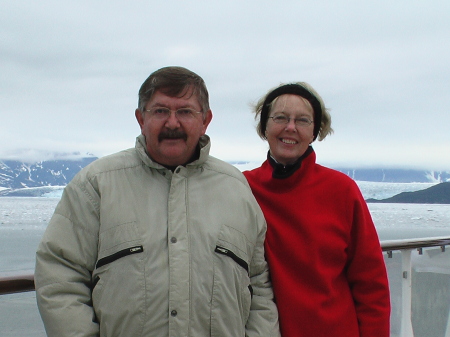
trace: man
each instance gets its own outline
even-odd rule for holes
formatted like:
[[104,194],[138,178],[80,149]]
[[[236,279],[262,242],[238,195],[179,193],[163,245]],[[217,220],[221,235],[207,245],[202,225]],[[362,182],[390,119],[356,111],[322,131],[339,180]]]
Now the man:
[[98,160],[81,171],[67,186],[38,248],[35,275],[37,302],[48,336],[231,336],[278,336],[278,318],[270,285],[263,247],[266,226],[262,214],[243,176],[237,169],[209,155],[210,141],[205,132],[212,118],[206,86],[198,75],[182,67],[166,67],[156,71],[144,82],[139,91],[139,103],[135,115],[141,129],[134,148]]

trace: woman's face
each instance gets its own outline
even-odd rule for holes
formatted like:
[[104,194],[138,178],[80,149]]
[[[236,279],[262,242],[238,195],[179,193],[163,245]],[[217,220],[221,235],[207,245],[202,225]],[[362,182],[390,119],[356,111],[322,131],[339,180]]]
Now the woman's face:
[[308,102],[297,95],[289,94],[285,94],[278,97],[274,103],[268,117],[274,117],[279,115],[283,115],[291,119],[287,124],[279,124],[274,122],[272,118],[268,119],[266,130],[266,135],[269,145],[271,155],[280,163],[284,165],[293,164],[299,157],[303,155],[314,138],[313,132],[314,130],[314,122],[306,126],[296,125],[294,119],[298,119],[306,116],[309,120],[314,121],[314,115],[312,107]]

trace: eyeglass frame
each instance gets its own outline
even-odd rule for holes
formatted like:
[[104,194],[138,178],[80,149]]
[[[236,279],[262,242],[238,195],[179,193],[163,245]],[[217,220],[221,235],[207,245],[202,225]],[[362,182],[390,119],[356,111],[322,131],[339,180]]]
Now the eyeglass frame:
[[192,108],[185,107],[174,110],[166,107],[156,106],[149,109],[145,109],[141,112],[146,113],[150,113],[150,117],[155,117],[154,111],[160,109],[161,109],[167,112],[164,117],[165,118],[156,117],[156,119],[163,120],[168,120],[172,112],[174,112],[176,118],[180,121],[184,121],[189,120],[191,119],[186,119],[183,117],[179,117],[183,115],[179,115],[178,112],[181,110],[188,110],[192,113],[190,113],[188,118],[195,118],[196,114],[203,113],[203,111],[198,111]]
[[[281,115],[271,116],[267,117],[272,119],[274,123],[286,125],[290,123],[291,120],[294,120],[294,124],[297,126],[305,127],[309,126],[315,122],[306,116],[303,116],[299,118],[292,118],[282,114]],[[305,121],[301,121],[301,119],[307,120],[308,122]]]

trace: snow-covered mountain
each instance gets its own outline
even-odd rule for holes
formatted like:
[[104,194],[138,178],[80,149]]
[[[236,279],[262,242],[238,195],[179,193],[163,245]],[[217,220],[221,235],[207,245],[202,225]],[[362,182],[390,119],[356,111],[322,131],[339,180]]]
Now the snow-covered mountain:
[[[0,160],[0,196],[36,196],[60,194],[63,187],[84,167],[98,158],[90,155],[85,157],[79,156],[77,158],[73,156],[68,159],[58,157],[54,160],[47,160],[31,163],[14,160]],[[357,181],[366,198],[387,197],[394,195],[394,191],[401,192],[426,188],[438,183],[450,181],[450,171],[439,171],[388,169],[375,168],[369,169],[334,168],[352,177]],[[243,162],[232,162],[230,163],[242,171],[257,167],[261,163]],[[386,183],[389,188],[384,188],[385,195],[380,196],[379,183]]]
[[78,172],[84,167],[96,159],[96,157],[85,157],[77,159],[63,160],[62,159],[41,161],[33,163],[29,163],[13,160],[0,160],[0,186],[3,190],[8,189],[12,190],[26,188],[50,186],[65,186],[74,176]]
[[387,182],[394,183],[438,183],[450,181],[450,171],[432,171],[408,169],[391,169],[369,168],[360,169],[348,168],[335,168],[338,170],[348,175],[352,178],[357,181]]
[[[450,181],[450,171],[439,171],[411,169],[397,169],[375,168],[356,168],[334,167],[330,167],[346,174],[356,181],[378,182],[395,183],[438,183]],[[262,163],[246,162],[233,162],[231,163],[242,171],[249,170],[258,167]]]
[[415,191],[405,192],[400,193],[388,198],[382,199],[368,199],[367,202],[376,203],[407,203],[430,204],[450,204],[450,182],[444,182],[442,183],[436,184],[428,188]]

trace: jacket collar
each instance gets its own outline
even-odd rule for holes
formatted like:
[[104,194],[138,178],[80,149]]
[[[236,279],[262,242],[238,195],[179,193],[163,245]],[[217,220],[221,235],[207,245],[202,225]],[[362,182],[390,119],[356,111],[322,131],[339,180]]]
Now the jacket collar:
[[272,177],[278,179],[285,179],[289,177],[301,167],[303,161],[307,156],[313,152],[312,146],[309,146],[305,152],[295,163],[290,165],[286,165],[286,166],[282,164],[277,162],[272,156],[269,150],[267,157],[268,162],[269,162],[273,169]]
[[[160,169],[166,169],[166,167],[158,163],[152,159],[148,154],[146,150],[146,146],[145,139],[144,135],[140,134],[136,139],[135,148],[139,156],[143,163],[151,168]],[[197,159],[192,162],[187,164],[186,167],[199,167],[203,165],[207,160],[209,156],[210,148],[211,144],[209,135],[203,135],[199,141],[198,147],[200,148],[199,155],[198,159]]]

